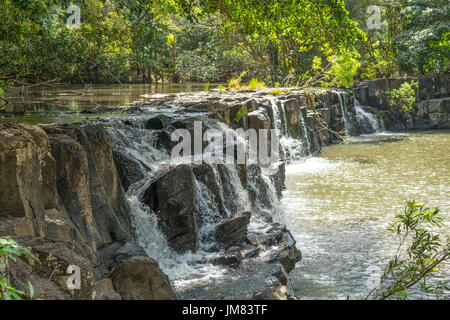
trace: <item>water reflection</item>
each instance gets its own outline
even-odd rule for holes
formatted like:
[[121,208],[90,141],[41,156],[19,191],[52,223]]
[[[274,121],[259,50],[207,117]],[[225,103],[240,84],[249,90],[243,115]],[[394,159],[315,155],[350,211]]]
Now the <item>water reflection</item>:
[[[121,85],[117,84],[97,85],[60,85],[40,87],[39,88],[33,87],[23,90],[23,95],[20,94],[21,89],[19,88],[9,90],[6,97],[11,103],[6,106],[6,112],[15,113],[64,112],[79,112],[87,108],[123,106],[135,101],[146,101],[142,96],[146,94],[159,93],[174,93],[205,90],[205,84],[199,83],[184,83],[182,84],[125,84]],[[211,84],[211,88],[214,88],[215,84]]]

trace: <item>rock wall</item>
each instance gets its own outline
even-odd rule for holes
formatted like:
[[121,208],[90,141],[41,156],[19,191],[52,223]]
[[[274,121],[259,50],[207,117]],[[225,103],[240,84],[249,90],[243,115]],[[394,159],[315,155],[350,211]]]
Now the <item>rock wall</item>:
[[[10,238],[27,247],[38,256],[40,264],[23,256],[15,262],[10,260],[7,272],[12,284],[27,292],[27,278],[31,281],[35,289],[35,298],[50,299],[92,299],[103,294],[96,289],[96,283],[107,281],[112,271],[133,255],[142,254],[141,250],[134,242],[131,231],[128,206],[114,161],[109,137],[102,125],[75,124],[34,126],[11,124],[0,124],[0,237]],[[70,290],[67,285],[68,274],[67,269],[72,264],[81,268],[81,290]],[[153,277],[155,273],[149,273],[149,277]]]
[[[450,74],[446,73],[441,75],[429,76],[384,79],[377,79],[359,83],[352,88],[356,99],[363,105],[371,108],[370,112],[377,114],[383,117],[386,129],[391,130],[404,130],[417,129],[421,130],[430,129],[450,129]],[[401,111],[390,108],[388,104],[388,98],[386,91],[399,88],[403,82],[418,81],[418,88],[416,91],[416,102],[411,111],[405,113]]]

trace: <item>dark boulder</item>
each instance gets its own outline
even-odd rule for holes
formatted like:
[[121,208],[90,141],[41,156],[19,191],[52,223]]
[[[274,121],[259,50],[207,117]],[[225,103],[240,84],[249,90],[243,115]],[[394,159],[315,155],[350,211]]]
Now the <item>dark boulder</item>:
[[197,237],[197,225],[198,215],[196,209],[196,194],[194,176],[191,166],[182,164],[176,167],[152,182],[144,193],[142,200],[158,216],[158,224],[166,237],[170,246],[178,251],[196,250]]
[[[84,300],[91,300],[94,295],[92,265],[80,246],[73,242],[53,240],[46,238],[21,237],[12,239],[28,249],[39,259],[39,262],[27,256],[22,256],[15,261],[9,260],[9,273],[11,284],[24,292],[28,292],[28,280],[32,284],[34,291],[34,298],[38,299],[57,300],[65,300],[69,299]],[[79,279],[71,278],[74,273],[70,273],[69,265],[79,268]],[[79,289],[70,288],[69,284],[79,285]]]
[[127,190],[131,184],[141,180],[144,178],[144,171],[141,164],[134,158],[128,155],[122,151],[117,150],[113,152],[114,160],[117,168],[121,183],[124,189]]
[[247,234],[247,228],[250,221],[251,214],[250,212],[246,212],[240,215],[232,217],[222,222],[216,226],[215,235],[218,240],[225,243],[237,243],[242,242],[245,238]]
[[147,120],[145,125],[146,129],[161,130],[175,120],[171,117],[164,115],[158,115]]
[[213,264],[221,265],[231,267],[238,267],[241,262],[244,258],[239,247],[231,247],[223,254],[221,255],[217,258],[213,260]]
[[123,300],[175,300],[176,296],[171,286],[168,278],[159,267],[158,262],[150,258],[142,256],[134,256],[125,262],[112,273],[112,279],[114,290],[119,293]]

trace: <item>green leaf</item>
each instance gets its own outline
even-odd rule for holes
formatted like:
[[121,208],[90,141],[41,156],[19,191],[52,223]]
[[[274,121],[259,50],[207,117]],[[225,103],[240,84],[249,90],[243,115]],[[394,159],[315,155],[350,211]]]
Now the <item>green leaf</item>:
[[28,281],[29,295],[30,299],[32,299],[34,295],[34,289],[30,281]]

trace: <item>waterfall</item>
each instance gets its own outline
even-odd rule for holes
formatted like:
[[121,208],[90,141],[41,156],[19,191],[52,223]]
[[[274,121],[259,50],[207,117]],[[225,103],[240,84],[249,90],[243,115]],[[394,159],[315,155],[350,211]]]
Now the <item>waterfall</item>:
[[251,210],[250,203],[247,190],[245,190],[243,186],[239,177],[239,174],[235,165],[223,165],[222,168],[223,168],[224,176],[223,187],[229,196],[229,203],[230,211],[236,213],[242,213]]
[[[171,160],[168,151],[156,147],[156,136],[142,125],[142,121],[133,122],[111,121],[106,127],[113,144],[113,151],[124,155],[133,161],[143,178],[131,184],[126,192],[126,196],[130,211],[132,227],[137,242],[148,256],[158,261],[161,268],[168,276],[174,288],[183,292],[183,288],[200,288],[199,291],[217,281],[238,281],[242,273],[245,277],[254,276],[253,283],[260,281],[261,289],[265,285],[267,276],[263,276],[259,281],[253,269],[235,271],[227,267],[214,264],[213,261],[223,253],[217,251],[218,245],[214,234],[217,225],[226,219],[252,210],[252,217],[247,230],[261,234],[270,226],[265,219],[260,219],[258,209],[264,209],[265,216],[272,216],[274,221],[282,221],[275,189],[270,178],[261,173],[259,183],[255,185],[255,189],[263,188],[265,192],[258,192],[256,196],[257,207],[253,207],[249,196],[247,182],[241,181],[241,168],[234,164],[217,164],[205,162],[212,171],[210,176],[217,184],[217,190],[210,190],[210,184],[194,174],[194,189],[196,200],[195,210],[198,216],[197,252],[178,253],[171,249],[162,231],[158,226],[158,217],[150,208],[141,201],[141,196],[147,189],[157,175],[168,170]],[[219,127],[224,132],[232,129],[219,122]],[[266,199],[269,205],[263,206],[262,196]],[[236,292],[237,297],[242,297],[243,292]],[[218,203],[217,195],[221,198],[223,204]],[[248,288],[249,292],[255,290]]]
[[302,133],[303,135],[302,140],[303,144],[304,144],[307,151],[305,155],[303,156],[310,156],[310,154],[309,152],[311,149],[310,141],[309,132],[306,121],[307,121],[304,116],[304,112],[300,112],[300,117],[301,115],[300,121],[301,119]]
[[344,122],[346,135],[349,136],[353,135],[354,133],[353,123],[351,119],[352,115],[351,111],[349,110],[348,109],[345,97],[345,93],[343,92],[334,91],[334,93],[338,95],[338,97],[341,109],[342,115]]
[[384,131],[384,124],[383,120],[380,116],[366,111],[355,97],[355,104],[356,120],[359,128],[361,132],[367,134],[379,132]]
[[284,133],[287,137],[289,135],[287,123],[287,120],[285,108],[285,102],[286,101],[282,100],[280,102],[280,107],[282,119],[282,123],[284,124]]
[[[288,129],[285,107],[285,101],[279,100],[275,98],[271,98],[270,101],[273,115],[274,129],[278,129],[280,133],[280,145],[286,161],[291,162],[305,157],[309,155],[309,146],[308,131],[306,126],[306,122],[304,118],[302,113],[300,113],[302,129],[302,137],[292,137]],[[280,102],[280,109],[278,106],[278,102]]]
[[144,191],[147,186],[145,183],[140,183],[130,187],[127,193],[127,201],[130,209],[132,224],[138,243],[144,250],[147,255],[152,258],[157,260],[160,264],[163,270],[170,271],[170,262],[173,261],[176,255],[170,247],[169,247],[165,238],[157,225],[157,217],[148,207],[139,200],[139,195]]
[[221,222],[222,216],[220,212],[217,204],[214,199],[213,195],[206,185],[196,179],[195,180],[196,206],[196,210],[201,220],[200,226],[198,232],[198,248],[207,250],[214,245],[214,233],[216,225]]
[[274,129],[278,129],[281,134],[283,134],[282,126],[282,122],[279,109],[277,103],[278,100],[275,98],[271,98],[270,101],[273,115]]

